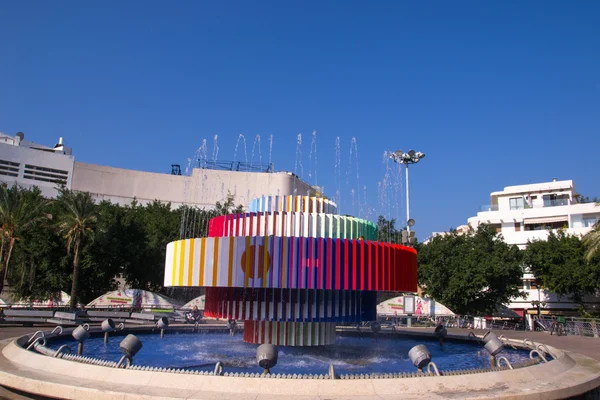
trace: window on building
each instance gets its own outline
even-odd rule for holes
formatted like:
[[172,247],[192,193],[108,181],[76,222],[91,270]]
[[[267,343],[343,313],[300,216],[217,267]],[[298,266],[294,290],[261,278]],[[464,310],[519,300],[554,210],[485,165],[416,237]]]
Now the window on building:
[[595,217],[584,217],[583,220],[583,227],[590,227],[590,228],[594,226],[597,220],[597,218]]
[[509,200],[510,206],[510,210],[520,210],[524,208],[524,201],[523,197],[518,197],[516,198],[510,198]]
[[502,231],[502,229],[501,224],[490,224],[489,226],[494,229],[497,233],[501,233]]
[[518,222],[516,222],[515,225],[515,231],[521,231],[521,224]]
[[525,231],[542,230],[546,230],[567,229],[568,227],[568,221],[564,221],[543,223],[525,224]]
[[0,175],[15,177],[18,177],[19,169],[20,164],[18,163],[13,162],[4,160],[0,160]]
[[24,178],[39,181],[41,181],[62,184],[66,184],[68,177],[68,171],[61,170],[27,164],[25,164],[24,174]]

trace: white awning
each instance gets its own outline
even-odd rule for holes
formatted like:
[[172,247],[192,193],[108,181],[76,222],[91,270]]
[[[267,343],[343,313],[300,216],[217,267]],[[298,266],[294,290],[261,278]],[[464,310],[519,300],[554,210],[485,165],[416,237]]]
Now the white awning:
[[568,222],[568,218],[566,215],[564,216],[547,217],[533,218],[524,220],[524,224],[541,224],[545,223],[564,222]]

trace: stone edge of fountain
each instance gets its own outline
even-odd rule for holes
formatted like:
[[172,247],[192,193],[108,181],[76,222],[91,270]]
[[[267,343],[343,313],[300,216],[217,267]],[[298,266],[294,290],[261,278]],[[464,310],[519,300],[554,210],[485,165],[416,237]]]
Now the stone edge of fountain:
[[[379,396],[385,398],[413,395],[423,398],[452,394],[456,396],[465,395],[480,397],[511,398],[564,398],[583,394],[600,386],[600,363],[590,357],[544,345],[554,358],[551,362],[512,370],[498,369],[454,371],[443,376],[421,375],[405,373],[374,377],[363,375],[332,380],[316,375],[311,379],[280,377],[276,380],[253,377],[248,374],[241,374],[226,376],[143,367],[119,369],[94,364],[92,357],[85,357],[73,368],[73,361],[50,357],[24,349],[21,345],[28,339],[30,335],[0,341],[0,385],[31,394],[58,396],[62,398],[86,398],[86,400],[117,397],[136,398],[165,398],[168,391],[170,398],[211,398],[210,394],[263,395],[268,396],[285,395],[289,397],[300,396],[326,396],[334,400],[336,396]],[[521,340],[504,339],[505,344],[526,348],[532,348]],[[457,340],[471,340],[465,335],[454,334],[447,337]],[[127,331],[136,332],[149,330],[141,327]],[[426,331],[415,336],[432,337]],[[530,342],[536,347],[544,344],[537,342]]]

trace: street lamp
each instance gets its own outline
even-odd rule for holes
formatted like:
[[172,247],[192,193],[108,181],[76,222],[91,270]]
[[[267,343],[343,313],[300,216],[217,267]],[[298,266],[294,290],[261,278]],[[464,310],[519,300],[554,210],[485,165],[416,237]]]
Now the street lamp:
[[403,153],[402,150],[398,150],[391,154],[390,158],[394,160],[394,162],[404,164],[406,167],[406,197],[407,231],[409,232],[412,225],[407,221],[411,221],[410,217],[409,200],[409,176],[408,165],[418,163],[421,159],[425,157],[425,154],[421,152],[416,152],[412,149],[407,153]]

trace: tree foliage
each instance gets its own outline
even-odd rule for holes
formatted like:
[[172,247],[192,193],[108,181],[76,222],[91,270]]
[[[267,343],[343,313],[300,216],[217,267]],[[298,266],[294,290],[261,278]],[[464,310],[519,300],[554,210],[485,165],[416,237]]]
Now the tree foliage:
[[429,243],[419,246],[418,260],[419,264],[418,272],[419,282],[424,292],[459,314],[483,314],[493,312],[499,303],[506,303],[512,298],[522,295],[517,288],[522,278],[522,272],[519,250],[516,246],[507,245],[492,227],[481,224],[476,230],[471,230],[465,234],[454,232],[434,237]]
[[81,192],[75,192],[62,188],[57,201],[61,208],[58,223],[58,232],[65,239],[68,256],[73,250],[73,267],[71,291],[70,293],[71,299],[70,307],[73,309],[77,307],[77,300],[79,295],[80,273],[80,266],[81,254],[83,253],[82,242],[86,239],[93,240],[95,228],[95,223],[97,222],[96,207],[90,194]]
[[46,216],[44,210],[47,205],[47,201],[41,196],[41,192],[36,187],[32,190],[24,190],[16,185],[9,187],[6,185],[0,185],[0,224],[1,242],[0,259],[3,263],[0,275],[0,292],[1,292],[8,274],[11,259],[15,245],[28,230],[33,228],[38,223],[44,220]]
[[567,234],[560,229],[557,233],[550,231],[547,240],[537,240],[529,243],[524,253],[524,261],[541,285],[560,296],[564,296],[582,305],[584,296],[595,292],[600,285],[600,264],[596,258],[585,259],[586,249],[583,241],[577,236]]
[[[29,189],[2,186],[0,190],[0,203],[4,202],[3,237],[4,245],[0,254],[5,255],[0,264],[0,268],[9,261],[10,265],[7,274],[12,300],[58,298],[61,291],[72,292],[75,272],[79,272],[76,301],[85,304],[107,291],[117,289],[117,278],[121,277],[131,287],[172,294],[163,287],[166,244],[180,238],[183,216],[193,229],[186,233],[199,237],[207,235],[208,220],[220,214],[244,211],[241,206],[235,206],[233,196],[229,196],[213,210],[201,210],[194,207],[181,207],[173,210],[170,205],[155,201],[143,206],[135,201],[125,207],[105,201],[94,205],[89,194],[62,190],[56,201],[46,201],[37,188]],[[10,260],[6,258],[11,237],[14,244]],[[0,204],[0,219],[3,208]]]
[[600,219],[595,224],[592,230],[585,235],[583,239],[583,243],[586,247],[585,257],[586,261],[590,261],[597,256],[600,256]]

